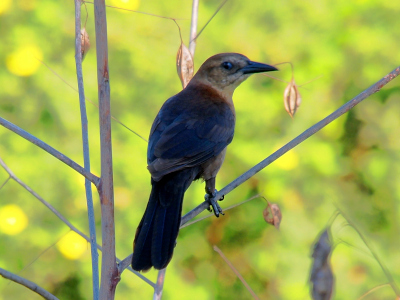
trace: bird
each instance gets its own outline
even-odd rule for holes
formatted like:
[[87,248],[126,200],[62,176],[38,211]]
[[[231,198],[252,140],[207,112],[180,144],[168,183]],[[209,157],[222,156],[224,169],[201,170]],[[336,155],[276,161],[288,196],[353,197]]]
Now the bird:
[[234,53],[221,53],[207,59],[182,91],[168,99],[162,106],[155,119],[151,128],[147,152],[148,169],[151,175],[151,192],[145,212],[138,226],[134,240],[131,267],[137,271],[146,271],[153,267],[158,270],[163,269],[167,266],[172,258],[181,222],[182,205],[185,192],[194,180],[201,179],[205,181],[206,197],[214,209],[214,213],[217,217],[222,211],[214,198],[216,194],[216,176],[224,160],[226,149],[233,139],[236,115],[232,97],[235,89],[252,74],[279,70],[274,66],[252,61],[242,54]]

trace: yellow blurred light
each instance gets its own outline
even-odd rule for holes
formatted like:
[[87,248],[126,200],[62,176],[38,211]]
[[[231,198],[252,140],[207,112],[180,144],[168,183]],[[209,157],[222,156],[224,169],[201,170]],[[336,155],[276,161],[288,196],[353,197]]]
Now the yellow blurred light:
[[88,249],[87,241],[75,232],[71,231],[58,243],[57,242],[57,247],[61,254],[68,259],[73,260],[79,259]]
[[10,8],[11,4],[11,0],[1,0],[0,3],[0,16],[3,12],[4,13]]
[[15,51],[6,57],[6,65],[9,71],[14,74],[20,76],[30,76],[35,73],[41,64],[39,60],[43,60],[43,54],[41,50],[37,46],[33,45],[29,45],[25,46],[21,46]]
[[299,159],[297,154],[292,150],[291,150],[275,161],[273,164],[274,165],[279,168],[285,170],[291,170],[297,167],[299,162]]
[[[114,6],[120,8],[132,10],[137,10],[139,6],[140,2],[140,0],[111,0],[110,2],[112,6]],[[123,11],[122,9],[121,11]],[[125,12],[127,12],[126,10]]]
[[0,208],[0,231],[6,234],[11,235],[15,235],[19,233],[25,229],[28,223],[28,219],[26,215],[20,207],[14,204],[10,204]]

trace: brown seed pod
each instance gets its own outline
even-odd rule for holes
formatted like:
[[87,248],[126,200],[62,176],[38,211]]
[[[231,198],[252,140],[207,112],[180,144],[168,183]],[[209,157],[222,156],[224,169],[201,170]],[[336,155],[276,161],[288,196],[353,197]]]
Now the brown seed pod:
[[294,80],[294,78],[292,78],[288,85],[285,89],[284,94],[284,105],[286,110],[291,117],[295,117],[294,116],[297,110],[301,103],[301,96],[297,86]]
[[182,43],[181,44],[177,53],[176,62],[177,72],[182,84],[182,87],[185,88],[193,76],[194,72],[194,65],[193,58],[188,48]]
[[82,28],[81,31],[81,46],[82,62],[90,48],[90,42],[88,34],[85,28]]

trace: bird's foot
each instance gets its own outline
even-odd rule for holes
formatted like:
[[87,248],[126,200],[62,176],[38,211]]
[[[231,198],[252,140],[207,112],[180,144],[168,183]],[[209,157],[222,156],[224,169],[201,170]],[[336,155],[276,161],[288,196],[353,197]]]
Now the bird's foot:
[[[217,190],[213,190],[215,191],[211,194],[206,194],[205,196],[205,200],[210,203],[209,204],[208,211],[212,212],[213,210],[216,217],[219,217],[220,214],[224,215],[222,208],[221,208],[217,202],[217,200],[215,197],[217,193]],[[220,201],[221,201],[225,198],[224,197],[223,195],[220,199],[218,199]]]

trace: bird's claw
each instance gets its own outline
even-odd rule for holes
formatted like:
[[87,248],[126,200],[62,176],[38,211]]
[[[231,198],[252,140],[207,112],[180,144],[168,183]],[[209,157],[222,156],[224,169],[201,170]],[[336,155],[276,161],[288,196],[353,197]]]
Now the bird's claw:
[[[207,208],[210,212],[214,211],[215,216],[218,217],[219,217],[220,214],[224,215],[222,208],[220,207],[218,203],[217,204],[217,199],[215,199],[216,193],[217,195],[217,190],[216,190],[211,194],[207,194],[205,195],[205,199],[208,203],[209,201],[209,207]],[[218,201],[222,201],[224,198],[224,196],[222,196]]]

